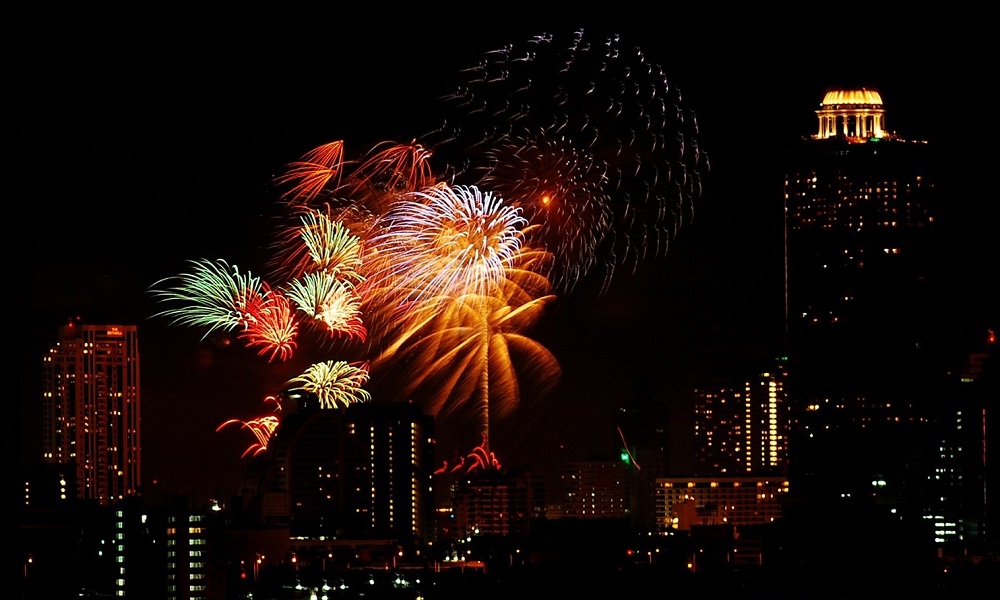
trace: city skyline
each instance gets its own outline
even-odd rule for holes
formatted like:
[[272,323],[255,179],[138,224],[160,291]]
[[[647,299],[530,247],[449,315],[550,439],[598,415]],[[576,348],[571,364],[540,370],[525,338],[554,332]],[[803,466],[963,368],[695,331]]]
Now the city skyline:
[[[199,344],[199,334],[154,322],[148,286],[175,273],[190,259],[227,258],[256,270],[272,225],[267,216],[275,197],[263,189],[277,171],[319,143],[342,137],[363,145],[423,133],[407,127],[408,114],[385,115],[369,130],[355,118],[368,95],[345,98],[339,123],[326,123],[304,106],[291,124],[290,101],[269,95],[256,109],[275,110],[256,128],[253,115],[202,115],[196,126],[153,119],[137,127],[128,109],[111,122],[87,118],[75,125],[98,125],[77,130],[58,120],[25,140],[31,152],[29,173],[40,179],[52,157],[76,148],[83,165],[69,166],[43,189],[56,203],[83,192],[85,201],[65,205],[24,266],[31,291],[26,300],[28,348],[49,344],[65,318],[80,314],[86,323],[139,323],[144,365],[144,472],[166,472],[171,458],[183,469],[162,479],[175,486],[209,453],[222,469],[238,468],[247,437],[214,431],[227,418],[253,416],[267,409],[261,400],[295,373],[263,373],[252,355]],[[632,33],[620,32],[668,71],[668,79],[684,92],[684,105],[698,113],[700,144],[713,163],[703,200],[664,258],[643,264],[637,274],[617,279],[605,295],[568,294],[542,336],[569,374],[556,400],[528,417],[521,438],[548,437],[533,455],[544,461],[564,441],[577,453],[585,451],[582,439],[613,440],[612,432],[595,428],[641,384],[649,382],[657,400],[674,404],[693,377],[768,358],[780,348],[780,290],[756,282],[758,278],[780,284],[780,237],[781,170],[777,152],[782,143],[815,132],[815,110],[825,88],[862,85],[879,90],[885,99],[890,131],[954,148],[967,143],[968,125],[953,122],[920,83],[921,58],[936,56],[929,47],[897,48],[864,73],[861,62],[831,51],[799,83],[784,69],[749,74],[730,64],[731,85],[721,84],[710,60],[678,51],[684,44],[658,46],[648,31]],[[463,56],[448,56],[446,43],[432,61],[442,81],[430,87],[444,88],[450,74],[503,43],[463,40]],[[958,240],[971,252],[985,252],[986,223],[971,219],[972,235]],[[239,92],[270,85],[249,62],[240,66]],[[410,83],[404,107],[426,109],[436,95]],[[390,113],[399,107],[386,99],[395,87],[384,79],[368,87]],[[221,111],[239,96],[220,85],[209,107]],[[22,357],[22,373],[30,373],[43,355],[33,350]],[[974,181],[962,181],[957,198],[978,198]],[[985,254],[962,265],[972,274],[991,263]],[[22,383],[21,416],[29,416],[30,383]],[[947,70],[935,72],[941,84],[955,84],[956,76]],[[258,385],[240,393],[233,386],[244,377]],[[225,478],[207,468],[200,478],[221,483]],[[585,390],[608,401],[577,402]],[[148,80],[150,94],[169,81]],[[751,296],[749,307],[734,299],[727,294]],[[970,303],[985,311],[993,306],[970,297]],[[22,435],[29,436],[31,422],[21,418]],[[190,372],[166,365],[177,358]],[[407,77],[404,67],[387,79]],[[625,352],[636,345],[643,349],[635,356]],[[684,420],[684,406],[671,415]],[[757,97],[765,89],[771,103]],[[683,41],[699,40],[689,31]]]

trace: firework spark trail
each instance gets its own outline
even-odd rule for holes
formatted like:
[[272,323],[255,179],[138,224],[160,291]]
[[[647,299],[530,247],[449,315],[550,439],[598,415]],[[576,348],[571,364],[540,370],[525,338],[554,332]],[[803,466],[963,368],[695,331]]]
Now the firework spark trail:
[[363,203],[371,197],[370,205],[374,213],[381,214],[386,206],[402,195],[432,186],[439,181],[430,163],[432,152],[415,141],[405,144],[386,141],[378,144],[370,150],[363,161],[352,173],[348,183],[349,195]]
[[272,415],[256,418],[249,421],[244,421],[237,419],[230,419],[220,425],[216,430],[217,433],[224,428],[231,425],[238,425],[242,428],[250,430],[258,441],[248,446],[241,456],[244,458],[251,455],[256,456],[266,451],[271,437],[278,426],[280,422],[277,416]]
[[488,443],[487,436],[484,435],[481,444],[477,446],[466,456],[460,456],[454,464],[450,464],[444,460],[442,466],[435,471],[435,475],[439,475],[447,473],[459,473],[468,474],[475,471],[486,470],[499,471],[502,466],[496,454],[488,449]]
[[352,231],[362,235],[370,221],[384,213],[387,206],[401,195],[435,185],[439,181],[431,165],[431,151],[415,141],[408,143],[384,141],[373,146],[358,160],[346,160],[344,142],[340,140],[324,144],[310,151],[298,161],[293,162],[273,182],[290,212],[323,206],[333,221],[345,221]]
[[[256,438],[256,443],[250,445],[244,452],[242,458],[251,455],[259,455],[267,450],[270,439],[280,422],[276,415],[272,414],[245,421],[238,419],[230,419],[217,426],[216,433],[231,425],[238,425],[242,428],[250,430]],[[280,411],[282,406],[279,398],[275,396],[268,396],[264,402],[271,401],[276,404],[275,412]]]
[[322,145],[309,151],[301,159],[290,164],[282,174],[275,178],[275,186],[288,188],[281,194],[290,205],[311,204],[330,192],[339,189],[346,165],[344,157],[344,144],[342,140],[337,140]]
[[605,290],[617,266],[635,267],[645,257],[663,255],[682,224],[692,218],[695,200],[701,195],[702,176],[709,170],[708,158],[697,146],[698,127],[694,113],[683,106],[680,91],[668,83],[661,66],[648,62],[640,49],[624,44],[618,35],[602,39],[580,30],[568,36],[544,35],[485,54],[476,65],[464,71],[455,91],[441,99],[447,108],[443,126],[426,137],[425,142],[445,164],[450,182],[480,184],[521,207],[532,224],[543,224],[532,243],[542,243],[557,256],[553,281],[558,291],[565,292],[596,267],[602,267]]

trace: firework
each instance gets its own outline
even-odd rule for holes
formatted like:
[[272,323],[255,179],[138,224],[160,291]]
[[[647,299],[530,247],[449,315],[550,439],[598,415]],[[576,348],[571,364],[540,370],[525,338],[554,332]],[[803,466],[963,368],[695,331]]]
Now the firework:
[[285,361],[291,358],[297,345],[298,324],[294,317],[287,297],[279,292],[269,291],[262,297],[267,299],[263,302],[257,302],[249,311],[244,330],[237,336],[248,348],[257,350],[259,356],[267,356],[270,363],[276,360]]
[[[556,357],[528,334],[553,302],[593,273],[605,292],[615,272],[663,254],[693,214],[709,159],[698,147],[696,119],[662,69],[617,36],[602,38],[578,31],[566,36],[544,35],[488,52],[473,66],[460,72],[456,91],[441,99],[445,114],[441,128],[409,143],[383,142],[349,159],[343,140],[328,142],[307,152],[273,180],[288,215],[274,242],[269,276],[282,284],[273,286],[224,262],[194,261],[194,272],[155,283],[157,299],[175,305],[156,314],[182,325],[239,333],[239,339],[269,361],[289,359],[297,348],[299,329],[318,328],[325,336],[363,343],[361,362],[319,361],[286,383],[287,391],[314,397],[322,409],[369,401],[369,365],[388,400],[416,399],[432,416],[472,416],[481,442],[448,471],[500,468],[490,444],[490,425],[511,416],[527,397],[540,398],[551,392],[562,374]],[[274,415],[248,421],[232,420],[259,436],[251,453],[263,451],[278,422]]]
[[[232,425],[238,425],[242,428],[250,430],[256,438],[256,442],[248,447],[243,453],[243,457],[250,455],[256,456],[267,450],[270,439],[280,422],[276,415],[272,414],[245,421],[238,419],[231,419],[224,422],[216,428],[216,432]],[[280,400],[275,396],[268,396],[264,402],[271,401],[276,404],[275,413],[281,410]]]
[[438,296],[456,296],[469,293],[488,295],[496,286],[518,253],[522,238],[521,229],[526,223],[517,209],[504,205],[501,198],[472,186],[438,185],[411,193],[392,205],[380,221],[380,228],[369,240],[373,254],[378,256],[371,278],[375,280],[375,286],[385,290],[392,286],[386,282],[407,281],[407,289],[417,294],[405,300],[417,301]]
[[282,194],[289,204],[311,204],[333,190],[339,189],[345,166],[343,141],[337,140],[322,145],[306,153],[301,159],[290,164],[284,173],[275,178],[274,184],[278,187],[288,187]]
[[507,416],[519,405],[522,387],[529,386],[541,396],[558,382],[560,370],[557,360],[545,347],[524,333],[539,319],[554,296],[536,298],[516,307],[500,296],[486,297],[466,295],[456,299],[425,302],[416,311],[412,326],[398,334],[391,346],[372,363],[373,371],[399,364],[407,369],[401,395],[422,398],[429,413],[443,416],[471,401],[475,404],[483,430],[488,430],[491,415],[502,418]]
[[364,340],[366,334],[361,316],[360,299],[356,294],[352,285],[325,272],[308,273],[301,278],[290,283],[287,290],[288,295],[300,310],[316,321],[323,323],[331,335],[342,334]]
[[428,135],[427,142],[448,165],[444,170],[456,183],[474,183],[502,194],[515,205],[524,206],[527,219],[544,230],[540,238],[556,256],[555,289],[567,292],[577,280],[599,266],[607,286],[616,267],[623,265],[633,266],[648,256],[662,255],[682,224],[693,217],[694,202],[701,194],[701,179],[708,170],[708,158],[697,145],[698,128],[694,112],[683,106],[680,90],[669,84],[661,66],[648,62],[641,49],[624,43],[617,35],[601,39],[581,30],[567,36],[544,35],[486,53],[478,63],[463,71],[454,92],[442,98],[446,111],[445,125]]
[[[372,281],[387,281],[385,288],[395,295],[387,307],[394,318],[372,367],[383,379],[402,382],[402,397],[418,397],[430,414],[443,416],[464,409],[472,409],[488,452],[490,420],[507,417],[520,403],[522,386],[532,388],[541,398],[559,381],[560,367],[551,352],[524,334],[540,318],[547,304],[555,298],[544,272],[550,263],[548,253],[521,245],[519,228],[523,223],[516,210],[477,190],[439,185],[431,193],[415,194],[415,201],[403,201],[393,207],[385,219],[387,230],[373,245],[384,253],[389,264]],[[386,294],[367,289],[369,297],[387,298]]]
[[613,222],[612,200],[606,187],[606,165],[564,138],[550,140],[544,131],[532,137],[505,140],[487,151],[488,168],[484,172],[480,184],[500,195],[511,205],[519,208],[532,227],[526,233],[528,242],[550,249],[555,259],[549,277],[561,291],[571,291],[572,285],[591,269],[598,258],[598,251]]
[[[179,306],[158,312],[153,316],[169,318],[173,324],[206,329],[203,339],[218,330],[230,332],[240,327],[245,327],[268,302],[269,287],[249,272],[241,273],[236,265],[230,266],[224,259],[215,261],[201,260],[190,261],[193,267],[191,272],[163,279],[153,284],[151,288],[154,297],[163,302],[177,302]],[[171,282],[177,282],[172,286],[166,286]]]
[[402,195],[432,186],[438,181],[430,162],[431,151],[414,141],[408,144],[382,142],[371,149],[361,164],[353,171],[350,179],[347,183],[348,195],[356,200],[369,206],[373,213],[381,214],[388,205]]
[[286,386],[290,389],[315,396],[321,408],[328,409],[337,408],[339,403],[345,407],[353,403],[370,401],[371,395],[363,387],[368,381],[369,376],[367,366],[363,364],[352,364],[345,361],[327,361],[313,364],[302,374],[288,381]]
[[277,256],[279,260],[275,260],[276,271],[283,274],[290,280],[312,272],[325,272],[336,278],[354,283],[360,282],[361,276],[357,273],[361,263],[361,241],[343,222],[335,220],[327,211],[309,208],[298,210],[298,223],[295,227],[285,230],[285,237],[278,246],[281,251]]
[[[275,186],[282,190],[282,200],[293,218],[290,224],[280,229],[273,245],[276,251],[270,266],[281,279],[293,279],[318,268],[316,263],[335,251],[353,251],[343,237],[359,244],[388,206],[403,195],[434,185],[437,181],[430,164],[430,152],[415,142],[404,144],[386,141],[375,145],[358,161],[346,161],[343,141],[334,141],[313,149],[274,180]],[[353,261],[358,257],[352,254],[349,258]]]
[[291,208],[326,206],[334,220],[358,221],[350,228],[360,230],[363,223],[383,213],[388,205],[401,195],[431,186],[438,182],[430,163],[431,151],[414,141],[407,144],[385,141],[372,147],[357,161],[346,160],[344,142],[338,140],[321,145],[287,167],[286,171],[275,178],[274,184],[281,192],[283,201]]
[[309,324],[321,324],[331,337],[341,334],[363,340],[367,335],[360,314],[360,300],[354,291],[355,285],[364,280],[358,271],[362,262],[361,240],[340,222],[334,221],[324,212],[307,208],[299,211],[299,225],[285,245],[278,272],[291,276],[293,280],[284,285],[283,294],[294,303],[297,310],[309,317]]
[[502,466],[494,452],[488,450],[488,442],[485,435],[481,444],[477,446],[466,456],[460,456],[455,464],[450,464],[444,460],[441,467],[434,472],[438,475],[448,473],[461,473],[468,474],[478,470],[500,470]]
[[218,258],[217,261],[200,260],[190,261],[193,267],[191,272],[160,280],[151,286],[152,295],[162,302],[174,303],[174,307],[155,313],[154,317],[170,318],[172,324],[205,329],[203,340],[216,331],[237,332],[237,338],[271,362],[289,360],[297,345],[298,324],[294,318],[287,298],[264,281],[248,272],[242,274],[238,267]]

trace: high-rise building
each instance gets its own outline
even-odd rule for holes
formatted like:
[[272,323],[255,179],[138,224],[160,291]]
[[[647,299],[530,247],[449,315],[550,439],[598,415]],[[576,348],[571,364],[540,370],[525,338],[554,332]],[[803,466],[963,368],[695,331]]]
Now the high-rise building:
[[76,319],[60,328],[58,339],[44,356],[42,409],[43,423],[43,462],[70,465],[75,469],[76,497],[106,505],[139,493],[141,483],[140,386],[140,362],[137,327],[133,325],[83,325]]
[[707,477],[722,475],[734,477],[754,475],[774,475],[787,473],[787,461],[789,417],[785,386],[787,371],[784,357],[776,360],[772,366],[749,377],[712,385],[702,385],[695,388],[694,419],[694,474]]
[[961,456],[982,447],[968,417],[972,414],[959,392],[961,355],[957,306],[949,305],[954,294],[946,284],[945,231],[939,217],[941,206],[936,149],[925,141],[908,140],[888,130],[881,95],[870,88],[827,92],[818,110],[818,133],[803,138],[788,154],[785,175],[785,306],[790,398],[793,410],[793,435],[789,447],[791,496],[841,514],[848,506],[908,523],[939,544],[964,540],[974,529],[964,527],[971,515],[983,515],[985,503],[959,503],[956,497],[970,498],[960,487],[982,479],[977,473],[953,471],[971,463]]
[[903,386],[917,383],[908,376],[921,372],[928,377],[942,370],[938,359],[942,333],[940,273],[934,270],[940,265],[936,186],[931,145],[904,139],[885,130],[885,111],[877,91],[863,90],[828,92],[818,110],[819,132],[794,146],[788,156],[785,184],[785,237],[786,325],[793,379],[798,396],[808,401],[896,396],[910,404],[913,396],[903,393]]

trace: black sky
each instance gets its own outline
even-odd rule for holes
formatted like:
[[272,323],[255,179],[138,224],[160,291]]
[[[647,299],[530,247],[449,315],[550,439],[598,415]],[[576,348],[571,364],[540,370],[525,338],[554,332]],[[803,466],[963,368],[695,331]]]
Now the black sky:
[[67,317],[140,324],[142,351],[144,473],[184,493],[227,495],[239,477],[241,451],[252,441],[247,432],[214,430],[226,418],[252,418],[268,410],[262,400],[292,375],[243,353],[219,350],[199,341],[201,332],[175,328],[149,317],[156,311],[146,290],[159,279],[182,272],[188,260],[221,258],[260,271],[272,230],[275,197],[268,184],[284,165],[320,144],[340,138],[359,151],[383,140],[410,141],[437,125],[436,98],[449,90],[456,71],[479,59],[484,52],[547,31],[596,30],[619,34],[662,66],[700,122],[700,147],[710,155],[711,171],[695,214],[663,259],[646,262],[636,275],[620,276],[600,299],[584,291],[565,298],[539,334],[559,359],[566,375],[558,397],[524,415],[516,427],[517,459],[548,462],[589,455],[588,440],[610,441],[612,413],[642,387],[669,406],[674,423],[677,468],[683,468],[689,406],[680,393],[699,377],[751,366],[779,351],[781,332],[781,154],[788,143],[817,129],[815,111],[826,88],[866,86],[882,93],[890,131],[948,148],[949,213],[964,233],[953,241],[958,273],[970,275],[969,309],[997,316],[986,282],[996,274],[996,254],[985,241],[994,231],[985,207],[992,168],[980,148],[997,132],[986,99],[994,60],[977,19],[958,14],[895,17],[870,12],[871,25],[852,24],[848,16],[733,14],[725,21],[711,11],[625,9],[614,15],[538,18],[505,13],[464,17],[419,10],[403,15],[244,14],[232,22],[181,15],[104,21],[100,16],[29,21],[25,43],[14,53],[8,89],[14,98],[14,191],[6,214],[14,270],[9,281],[17,300],[19,387],[17,429],[22,461],[36,460],[40,356]]

